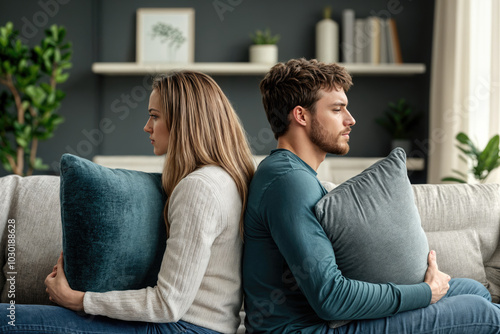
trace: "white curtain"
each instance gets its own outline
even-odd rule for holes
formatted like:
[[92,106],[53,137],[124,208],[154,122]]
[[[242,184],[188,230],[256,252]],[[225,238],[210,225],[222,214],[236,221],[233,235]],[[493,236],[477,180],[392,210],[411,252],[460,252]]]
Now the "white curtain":
[[[452,175],[452,169],[467,173],[468,165],[459,158],[459,151],[456,147],[457,142],[455,138],[459,132],[464,132],[482,149],[493,135],[500,133],[500,99],[499,95],[500,65],[500,0],[436,0],[432,62],[430,102],[430,117],[428,161],[428,183],[440,183],[443,177]],[[500,172],[496,172],[486,181],[491,182],[500,182]]]

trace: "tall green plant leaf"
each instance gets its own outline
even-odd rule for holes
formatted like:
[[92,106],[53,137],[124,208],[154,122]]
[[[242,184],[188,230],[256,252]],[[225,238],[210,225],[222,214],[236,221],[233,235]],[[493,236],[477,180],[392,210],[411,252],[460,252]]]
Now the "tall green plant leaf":
[[444,177],[446,178],[442,178],[442,181],[454,182],[463,183],[467,183],[467,181],[465,181],[465,180],[453,177]]

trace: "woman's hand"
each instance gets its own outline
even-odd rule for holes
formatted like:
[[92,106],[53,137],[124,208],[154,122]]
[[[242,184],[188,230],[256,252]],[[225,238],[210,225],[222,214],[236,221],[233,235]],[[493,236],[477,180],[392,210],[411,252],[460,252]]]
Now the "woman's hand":
[[84,292],[72,290],[69,285],[64,272],[63,255],[61,251],[61,254],[51,273],[45,278],[46,291],[49,295],[50,300],[62,306],[75,311],[83,311],[83,304]]

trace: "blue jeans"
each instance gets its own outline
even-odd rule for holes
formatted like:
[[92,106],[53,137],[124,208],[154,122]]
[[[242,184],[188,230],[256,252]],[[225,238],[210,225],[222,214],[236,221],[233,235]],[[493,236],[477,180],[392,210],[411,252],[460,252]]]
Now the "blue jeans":
[[[132,333],[137,334],[141,333],[148,334],[193,333],[212,334],[217,332],[182,321],[175,323],[153,323],[117,320],[102,316],[84,315],[80,315],[75,312],[59,306],[35,305],[15,305],[14,318],[8,316],[13,314],[9,308],[10,304],[0,304],[0,333],[30,333],[28,334],[41,333],[78,334],[89,333],[108,333],[125,334]],[[9,324],[13,318],[15,322]]]
[[324,333],[336,334],[371,333],[375,334],[404,333],[446,333],[483,334],[500,333],[500,305],[491,303],[491,297],[487,289],[481,284],[473,280],[465,279],[451,279],[450,288],[447,294],[440,301],[425,308],[400,313],[390,317],[379,319],[353,321],[346,325],[335,329],[325,328]]

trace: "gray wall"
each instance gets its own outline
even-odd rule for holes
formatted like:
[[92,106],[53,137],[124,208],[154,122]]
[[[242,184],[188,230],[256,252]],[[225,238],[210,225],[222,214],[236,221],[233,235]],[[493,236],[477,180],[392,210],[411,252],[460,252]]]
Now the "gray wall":
[[[31,43],[38,43],[45,28],[54,23],[63,25],[68,29],[67,38],[73,42],[74,53],[70,79],[60,87],[67,93],[60,112],[67,120],[59,127],[54,138],[40,144],[39,156],[52,167],[51,173],[57,173],[57,165],[61,155],[67,152],[91,159],[95,154],[114,155],[148,155],[153,153],[147,135],[142,129],[147,119],[148,96],[144,92],[149,80],[147,76],[102,76],[91,73],[92,62],[135,62],[136,9],[146,7],[195,7],[195,62],[237,62],[248,61],[249,33],[261,28],[270,27],[272,31],[281,35],[279,45],[279,61],[300,57],[314,58],[314,29],[324,6],[332,5],[333,17],[340,25],[342,8],[354,8],[357,18],[374,15],[394,17],[398,26],[404,62],[426,63],[427,74],[406,77],[354,76],[354,85],[348,94],[350,109],[357,121],[351,136],[351,157],[377,157],[387,155],[390,145],[390,138],[373,120],[381,115],[389,102],[404,97],[418,110],[424,114],[419,126],[415,156],[425,156],[425,139],[428,131],[427,120],[429,100],[429,75],[432,42],[433,0],[412,1],[408,0],[339,0],[335,1],[313,0],[306,1],[266,0],[182,0],[132,0],[128,1],[108,0],[43,0],[37,1],[19,0],[15,2],[2,1],[0,5],[0,25],[12,21],[23,37]],[[258,85],[262,76],[214,76],[233,104],[242,120],[256,154],[266,154],[277,144],[269,135],[269,129],[261,103]],[[227,4],[231,9],[221,14],[213,7],[216,1]],[[425,182],[425,171],[411,174],[412,182]],[[399,11],[395,14],[390,14],[387,7],[396,3]]]

